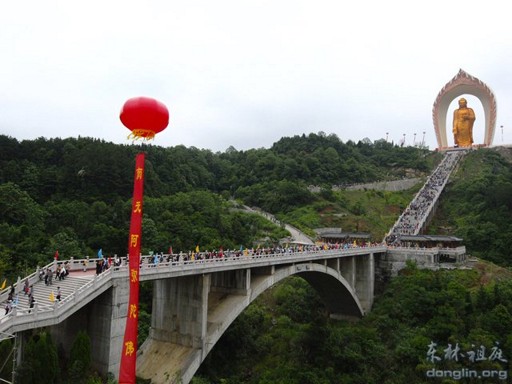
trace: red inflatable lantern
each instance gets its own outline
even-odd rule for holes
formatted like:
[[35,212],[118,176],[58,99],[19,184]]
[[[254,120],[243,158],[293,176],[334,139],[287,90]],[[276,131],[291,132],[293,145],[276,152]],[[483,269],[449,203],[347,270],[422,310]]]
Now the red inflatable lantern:
[[163,131],[167,127],[169,120],[169,113],[167,107],[162,103],[154,99],[146,97],[138,97],[127,100],[124,104],[120,114],[121,122],[133,132],[127,138],[137,140],[137,139],[148,140],[153,139],[156,133]]

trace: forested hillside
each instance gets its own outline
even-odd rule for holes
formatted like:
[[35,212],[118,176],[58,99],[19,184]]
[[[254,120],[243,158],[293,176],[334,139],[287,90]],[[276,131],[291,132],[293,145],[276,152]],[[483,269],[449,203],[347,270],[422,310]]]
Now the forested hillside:
[[[271,245],[286,235],[286,231],[263,218],[236,209],[239,203],[257,206],[312,234],[315,227],[341,227],[347,231],[367,231],[379,242],[421,185],[402,192],[372,191],[349,191],[331,186],[427,175],[440,159],[441,154],[411,147],[399,147],[383,141],[342,142],[338,137],[321,133],[282,139],[271,147],[241,151],[231,148],[221,154],[195,148],[119,145],[88,138],[20,141],[0,135],[0,275],[11,281],[39,264],[51,261],[57,249],[62,257],[94,256],[100,247],[104,254],[126,254],[135,152],[142,150],[147,153],[143,229],[143,252],[194,249],[250,247],[263,239]],[[487,359],[475,363],[445,359],[440,362],[428,361],[429,346],[434,341],[441,358],[447,345],[458,346],[466,353],[485,347],[489,358],[491,348],[500,348],[502,358],[512,359],[512,289],[510,271],[482,261],[471,271],[420,271],[411,264],[376,300],[372,312],[358,323],[330,320],[319,296],[299,277],[286,280],[261,295],[230,327],[193,380],[197,384],[251,384],[410,383],[507,382],[499,377],[487,380],[433,379],[426,376],[431,369],[493,371],[508,375],[508,362]],[[471,151],[460,164],[441,199],[438,214],[429,229],[430,233],[454,234],[463,237],[468,253],[509,267],[512,232],[512,170],[510,162],[496,150]],[[74,357],[62,357],[44,332],[30,340],[25,363],[20,370],[20,382],[37,382],[51,376],[54,382],[103,382],[87,368],[88,335],[80,335]],[[142,340],[148,333],[152,286],[142,283],[139,336]],[[10,348],[7,342],[0,344],[0,356],[8,356]],[[2,372],[9,377],[9,364]]]

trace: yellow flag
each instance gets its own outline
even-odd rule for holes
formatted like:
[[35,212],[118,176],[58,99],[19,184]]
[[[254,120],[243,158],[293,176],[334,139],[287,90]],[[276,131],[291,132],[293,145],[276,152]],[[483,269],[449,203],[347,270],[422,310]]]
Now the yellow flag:
[[49,297],[50,301],[53,302],[55,301],[55,296],[53,292],[54,291],[52,291]]
[[1,290],[5,289],[6,285],[6,280],[5,278],[0,288]]
[[196,253],[199,253],[200,252],[199,247],[199,245],[196,245],[196,250],[195,248]]

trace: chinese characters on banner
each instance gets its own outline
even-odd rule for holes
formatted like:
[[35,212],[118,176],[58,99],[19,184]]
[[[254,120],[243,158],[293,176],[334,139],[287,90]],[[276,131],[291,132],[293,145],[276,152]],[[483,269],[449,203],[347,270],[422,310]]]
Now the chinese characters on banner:
[[137,345],[139,302],[139,260],[141,240],[142,217],[143,195],[144,169],[144,153],[139,153],[136,157],[135,173],[134,178],[134,187],[130,227],[128,246],[129,252],[129,301],[125,332],[122,349],[121,358],[119,380],[119,384],[134,384],[136,375],[136,355]]

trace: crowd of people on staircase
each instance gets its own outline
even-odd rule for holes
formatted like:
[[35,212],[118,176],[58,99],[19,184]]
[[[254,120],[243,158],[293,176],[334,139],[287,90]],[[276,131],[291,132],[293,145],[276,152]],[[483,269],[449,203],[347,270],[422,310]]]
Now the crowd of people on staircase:
[[[70,262],[66,261],[63,263],[58,263],[54,273],[51,267],[44,268],[39,270],[38,275],[39,281],[44,281],[46,286],[52,286],[54,277],[56,281],[62,281],[68,276],[71,270]],[[27,299],[29,310],[30,314],[36,303],[34,293],[34,286],[30,283],[28,278],[25,278],[23,285],[23,292]],[[5,315],[8,315],[19,303],[19,295],[16,293],[14,285],[11,285],[7,300],[5,304]],[[60,285],[57,289],[57,293],[53,298],[54,300],[61,301],[62,295]]]
[[455,151],[453,152],[447,152],[444,158],[437,168],[428,178],[425,184],[402,214],[393,227],[386,239],[387,244],[392,245],[400,245],[400,235],[417,235],[428,218],[444,187],[452,171],[460,158],[465,153],[462,151]]

